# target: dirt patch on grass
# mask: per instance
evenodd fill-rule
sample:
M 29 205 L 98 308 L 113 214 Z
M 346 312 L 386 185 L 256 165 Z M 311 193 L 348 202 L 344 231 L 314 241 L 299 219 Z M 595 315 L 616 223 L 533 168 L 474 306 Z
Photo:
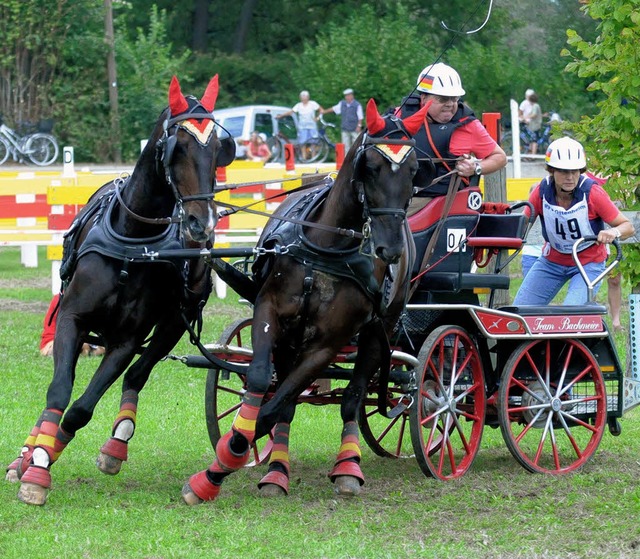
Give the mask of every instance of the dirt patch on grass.
M 0 312 L 5 311 L 10 311 L 44 315 L 46 313 L 49 303 L 40 301 L 25 301 L 13 299 L 0 298 Z

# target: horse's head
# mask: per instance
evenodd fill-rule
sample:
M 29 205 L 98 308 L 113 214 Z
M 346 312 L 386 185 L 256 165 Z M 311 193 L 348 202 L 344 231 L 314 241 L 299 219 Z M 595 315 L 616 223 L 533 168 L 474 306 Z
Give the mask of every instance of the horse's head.
M 354 146 L 353 161 L 353 184 L 363 211 L 364 218 L 362 251 L 379 258 L 387 264 L 397 262 L 401 255 L 404 247 L 404 223 L 408 206 L 413 193 L 413 178 L 418 169 L 418 163 L 413 141 L 411 137 L 418 131 L 424 120 L 428 106 L 403 120 L 391 115 L 383 117 L 379 114 L 375 103 L 373 99 L 368 102 L 366 113 L 367 130 Z
M 213 112 L 218 93 L 218 77 L 216 74 L 210 81 L 201 100 L 182 94 L 178 80 L 174 75 L 169 90 L 169 107 L 165 113 L 162 134 L 156 145 L 157 172 L 163 174 L 173 191 L 180 214 L 183 232 L 188 237 L 197 242 L 207 241 L 212 233 L 217 221 L 217 212 L 213 200 L 216 168 L 225 166 L 231 163 L 235 156 L 235 143 L 232 137 L 219 138 L 216 132 Z

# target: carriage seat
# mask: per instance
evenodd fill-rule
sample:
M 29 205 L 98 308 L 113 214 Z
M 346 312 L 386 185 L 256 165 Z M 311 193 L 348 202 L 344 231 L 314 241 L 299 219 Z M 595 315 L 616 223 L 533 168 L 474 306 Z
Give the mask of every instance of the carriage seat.
M 458 292 L 463 290 L 484 289 L 509 289 L 510 281 L 508 274 L 494 273 L 475 273 L 470 271 L 472 262 L 471 254 L 487 251 L 486 259 L 502 250 L 518 250 L 522 248 L 527 226 L 527 218 L 522 214 L 479 214 L 477 225 L 465 241 L 468 257 L 450 255 L 448 259 L 453 258 L 457 265 L 450 266 L 444 271 L 436 265 L 432 271 L 428 271 L 421 280 L 421 287 L 431 291 L 444 292 Z
M 532 305 L 510 306 L 501 307 L 499 310 L 524 316 L 541 316 L 545 315 L 558 316 L 585 315 L 606 315 L 608 311 L 606 306 L 596 303 L 591 304 L 579 305 Z

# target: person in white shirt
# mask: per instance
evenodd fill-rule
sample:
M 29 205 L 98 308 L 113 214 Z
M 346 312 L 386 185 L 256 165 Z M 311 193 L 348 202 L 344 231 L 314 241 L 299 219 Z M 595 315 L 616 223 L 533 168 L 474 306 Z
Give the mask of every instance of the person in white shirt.
M 296 113 L 298 117 L 298 143 L 301 145 L 309 141 L 310 139 L 318 137 L 317 122 L 317 112 L 323 113 L 323 108 L 317 102 L 310 99 L 310 95 L 308 91 L 304 90 L 299 93 L 300 101 L 293 106 L 291 110 L 277 115 L 275 119 L 280 119 L 291 114 Z

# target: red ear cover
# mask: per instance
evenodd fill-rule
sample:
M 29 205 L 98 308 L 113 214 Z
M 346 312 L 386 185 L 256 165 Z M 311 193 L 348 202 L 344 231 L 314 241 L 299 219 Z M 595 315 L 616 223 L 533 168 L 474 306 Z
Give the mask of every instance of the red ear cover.
M 366 120 L 367 128 L 370 134 L 375 134 L 379 132 L 385 128 L 385 122 L 378 112 L 377 105 L 372 97 L 367 103 L 366 112 Z
M 419 111 L 407 117 L 402 121 L 404 126 L 406 130 L 411 136 L 415 135 L 423 124 L 427 112 L 432 102 L 430 99 Z
M 208 112 L 213 112 L 217 98 L 219 90 L 218 79 L 218 74 L 216 74 L 210 81 L 201 100 L 202 105 Z
M 188 109 L 188 103 L 181 91 L 177 77 L 173 75 L 169 89 L 169 106 L 172 117 L 181 114 Z

